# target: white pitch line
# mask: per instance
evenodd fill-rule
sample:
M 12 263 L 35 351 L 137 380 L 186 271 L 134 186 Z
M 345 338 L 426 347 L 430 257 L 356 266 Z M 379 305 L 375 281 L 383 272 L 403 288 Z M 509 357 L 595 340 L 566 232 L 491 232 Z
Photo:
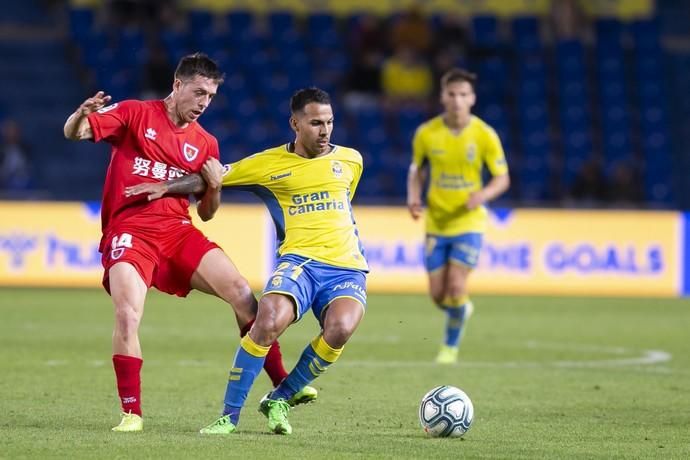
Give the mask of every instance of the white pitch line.
M 609 359 L 578 361 L 568 361 L 564 360 L 539 362 L 529 361 L 468 361 L 462 360 L 456 365 L 465 368 L 527 369 L 532 368 L 627 368 L 633 370 L 663 374 L 685 373 L 665 367 L 653 366 L 671 361 L 672 357 L 671 353 L 661 350 L 641 350 L 641 355 Z M 520 344 L 529 349 L 562 350 L 581 352 L 594 352 L 615 355 L 632 355 L 636 351 L 622 347 L 607 347 L 587 345 L 551 343 L 530 341 Z M 337 366 L 358 367 L 397 368 L 439 367 L 433 360 L 421 361 L 399 360 L 395 361 L 361 360 L 343 360 Z M 203 360 L 179 360 L 175 364 L 180 367 L 214 367 L 221 364 Z M 44 363 L 48 366 L 61 366 L 71 364 L 65 360 L 49 360 Z M 105 365 L 105 361 L 99 360 L 87 362 L 90 367 L 101 367 Z M 148 360 L 147 365 L 155 365 L 164 364 L 156 360 Z M 386 342 L 396 341 L 396 336 L 386 336 Z
M 607 347 L 601 346 L 595 346 L 578 344 L 556 343 L 550 343 L 535 341 L 530 341 L 526 342 L 526 348 L 531 349 L 558 350 L 565 351 L 590 352 L 598 353 L 617 354 L 624 354 L 629 353 L 632 351 L 622 347 L 615 347 L 611 346 Z
M 603 368 L 633 366 L 646 366 L 658 364 L 670 361 L 673 355 L 663 350 L 642 350 L 642 355 L 625 358 L 581 361 L 561 361 L 541 362 L 519 361 L 494 362 L 460 361 L 457 366 L 469 368 L 540 368 L 547 367 L 570 368 Z M 527 348 L 533 349 L 564 350 L 586 352 L 597 352 L 618 355 L 631 354 L 635 351 L 620 347 L 607 347 L 571 344 L 545 343 L 530 341 L 526 343 Z M 389 368 L 402 367 L 438 366 L 433 361 L 375 361 L 363 360 L 361 361 L 346 361 L 343 365 L 370 367 L 385 367 Z M 672 369 L 665 368 L 668 373 L 672 372 Z
M 644 350 L 643 355 L 639 357 L 615 359 L 611 360 L 577 361 L 557 361 L 551 364 L 557 367 L 615 367 L 624 366 L 647 365 L 652 365 L 670 361 L 671 359 L 671 354 L 667 352 L 659 350 Z

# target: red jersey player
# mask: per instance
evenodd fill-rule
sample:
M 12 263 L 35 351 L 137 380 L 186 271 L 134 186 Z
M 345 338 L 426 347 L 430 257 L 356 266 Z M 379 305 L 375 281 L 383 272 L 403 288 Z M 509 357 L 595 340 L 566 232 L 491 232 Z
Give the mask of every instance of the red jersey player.
M 102 236 L 100 248 L 104 270 L 103 285 L 114 303 L 113 362 L 123 414 L 121 422 L 113 431 L 142 431 L 143 425 L 140 398 L 140 372 L 143 361 L 138 335 L 147 289 L 153 286 L 164 292 L 184 297 L 193 289 L 218 296 L 233 307 L 242 336 L 249 330 L 256 313 L 257 303 L 247 282 L 224 252 L 191 224 L 188 196 L 174 195 L 150 202 L 139 197 L 125 197 L 124 188 L 144 181 L 157 182 L 201 171 L 208 158 L 219 158 L 218 141 L 196 122 L 209 105 L 224 77 L 215 62 L 202 53 L 182 57 L 175 72 L 172 93 L 164 100 L 145 101 L 129 100 L 105 106 L 111 99 L 101 91 L 84 101 L 65 123 L 64 132 L 67 139 L 105 141 L 113 146 L 105 183 L 102 206 Z M 220 184 L 211 184 L 197 202 L 197 212 L 204 221 L 212 218 L 220 202 Z M 272 358 L 264 367 L 275 386 L 286 376 L 279 347 L 272 348 Z M 316 397 L 316 389 L 305 388 L 298 402 L 305 402 Z

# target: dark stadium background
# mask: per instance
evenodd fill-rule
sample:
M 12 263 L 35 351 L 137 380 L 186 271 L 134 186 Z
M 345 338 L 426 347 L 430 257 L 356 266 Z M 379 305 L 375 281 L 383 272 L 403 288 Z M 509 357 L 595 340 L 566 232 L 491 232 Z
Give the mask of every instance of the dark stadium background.
M 671 0 L 658 0 L 648 16 L 628 18 L 587 14 L 578 1 L 554 1 L 543 16 L 485 14 L 457 15 L 406 8 L 381 15 L 312 13 L 296 14 L 281 8 L 259 15 L 239 8 L 187 9 L 184 2 L 150 1 L 5 1 L 0 17 L 0 117 L 5 127 L 15 121 L 23 140 L 24 163 L 4 161 L 0 184 L 0 198 L 14 199 L 98 200 L 108 158 L 107 147 L 67 142 L 61 135 L 64 120 L 84 98 L 101 88 L 118 99 L 165 96 L 176 60 L 185 53 L 200 50 L 218 60 L 229 77 L 201 123 L 219 138 L 223 159 L 229 161 L 290 139 L 286 101 L 297 87 L 317 85 L 334 94 L 336 115 L 335 142 L 360 149 L 367 165 L 358 200 L 364 203 L 400 203 L 404 200 L 406 171 L 410 156 L 410 139 L 418 123 L 440 111 L 436 92 L 403 99 L 386 95 L 378 80 L 382 68 L 399 47 L 411 44 L 418 64 L 430 71 L 435 82 L 442 71 L 455 64 L 479 73 L 477 114 L 498 130 L 507 151 L 514 186 L 498 205 L 564 207 L 687 208 L 690 204 L 690 155 L 686 152 L 690 141 L 690 32 L 686 26 L 690 15 L 690 3 Z M 300 1 L 275 3 L 300 6 Z M 217 7 L 224 2 L 204 2 Z

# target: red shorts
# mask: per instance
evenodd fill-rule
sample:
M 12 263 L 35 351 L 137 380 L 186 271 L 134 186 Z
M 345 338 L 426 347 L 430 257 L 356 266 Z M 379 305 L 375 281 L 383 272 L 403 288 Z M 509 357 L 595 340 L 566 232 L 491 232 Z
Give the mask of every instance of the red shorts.
M 173 225 L 165 225 L 163 229 L 157 228 L 155 223 L 149 228 L 127 225 L 115 225 L 105 233 L 102 245 L 102 264 L 104 268 L 103 285 L 107 292 L 110 293 L 109 270 L 115 263 L 126 262 L 134 266 L 148 287 L 154 287 L 163 292 L 184 297 L 191 291 L 190 281 L 202 258 L 207 252 L 220 246 L 212 242 L 191 224 L 184 224 L 180 222 Z

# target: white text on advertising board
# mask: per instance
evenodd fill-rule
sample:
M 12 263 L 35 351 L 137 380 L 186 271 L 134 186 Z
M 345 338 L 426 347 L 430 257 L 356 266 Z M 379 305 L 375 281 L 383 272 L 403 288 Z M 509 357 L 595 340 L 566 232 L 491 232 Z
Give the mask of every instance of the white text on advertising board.
M 68 240 L 51 233 L 42 235 L 19 232 L 13 232 L 8 234 L 0 234 L 0 252 L 7 254 L 9 258 L 9 269 L 16 272 L 25 269 L 29 257 L 36 253 L 41 254 L 45 257 L 44 262 L 46 268 L 64 267 L 82 270 L 91 270 L 95 268 L 99 268 L 101 259 L 97 244 L 84 245 L 83 243 Z
M 586 242 L 567 244 L 559 241 L 545 246 L 543 253 L 539 259 L 547 271 L 553 274 L 572 272 L 583 274 L 592 274 L 613 273 L 644 276 L 662 273 L 664 269 L 663 248 L 654 245 L 644 246 L 611 243 L 606 245 L 596 245 Z M 533 255 L 535 251 L 534 245 L 529 243 L 517 243 L 501 245 L 485 242 L 479 264 L 479 270 L 493 272 L 500 271 L 528 273 L 535 269 Z M 424 245 L 401 241 L 393 241 L 388 244 L 365 244 L 365 253 L 371 266 L 393 269 L 422 269 L 424 265 Z

